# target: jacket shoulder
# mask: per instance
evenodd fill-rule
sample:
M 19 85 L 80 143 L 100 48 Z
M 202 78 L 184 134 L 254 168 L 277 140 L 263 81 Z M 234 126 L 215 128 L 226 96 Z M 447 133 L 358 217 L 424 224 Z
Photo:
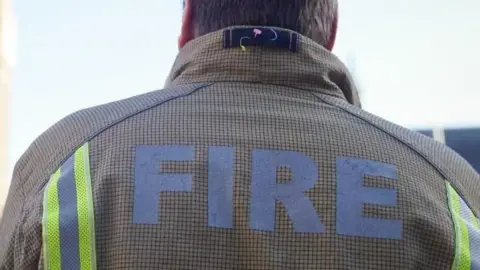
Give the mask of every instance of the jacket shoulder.
M 123 121 L 128 118 L 175 99 L 190 95 L 199 89 L 205 86 L 205 84 L 188 84 L 155 91 L 125 99 L 81 110 L 73 113 L 65 117 L 49 128 L 33 142 L 15 165 L 15 172 L 24 182 L 17 186 L 22 186 L 24 196 L 28 196 L 32 192 L 36 192 L 44 186 L 48 180 L 49 176 L 79 147 L 107 129 Z
M 336 107 L 351 115 L 364 121 L 374 128 L 394 138 L 401 143 L 412 150 L 440 173 L 444 180 L 452 184 L 463 198 L 467 200 L 476 211 L 478 216 L 480 209 L 480 197 L 477 195 L 480 194 L 480 176 L 472 166 L 467 161 L 454 151 L 442 143 L 436 141 L 422 134 L 397 125 L 349 104 L 339 99 L 333 97 L 322 95 L 316 95 L 319 99 Z

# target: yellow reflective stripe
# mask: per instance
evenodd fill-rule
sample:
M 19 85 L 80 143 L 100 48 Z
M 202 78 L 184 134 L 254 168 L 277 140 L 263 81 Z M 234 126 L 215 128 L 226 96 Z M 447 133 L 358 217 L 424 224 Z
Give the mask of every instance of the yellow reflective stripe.
M 96 269 L 96 262 L 94 212 L 92 190 L 91 184 L 89 155 L 88 142 L 75 152 L 74 162 L 75 170 L 75 180 L 77 192 L 77 205 L 79 240 L 80 264 L 80 269 L 85 270 Z
M 86 143 L 64 162 L 60 168 L 51 177 L 48 184 L 45 189 L 44 194 L 42 226 L 44 262 L 45 270 L 68 270 L 72 269 L 85 270 L 96 270 L 95 228 L 94 217 L 94 206 L 91 180 L 88 143 Z
M 59 205 L 57 185 L 61 174 L 61 169 L 59 168 L 51 177 L 48 184 L 45 189 L 44 194 L 43 208 L 42 227 L 44 266 L 46 270 L 57 270 L 61 269 L 60 241 L 59 226 Z
M 461 198 L 452 186 L 447 182 L 447 194 L 449 207 L 450 209 L 455 230 L 455 253 L 454 262 L 452 268 L 454 270 L 471 270 L 471 263 L 469 237 L 469 232 L 465 221 L 462 217 L 461 212 Z

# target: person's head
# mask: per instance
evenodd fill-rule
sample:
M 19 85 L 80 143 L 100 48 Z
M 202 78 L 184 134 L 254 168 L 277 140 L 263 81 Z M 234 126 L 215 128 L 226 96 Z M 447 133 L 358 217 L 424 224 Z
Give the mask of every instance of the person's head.
M 197 37 L 228 27 L 238 25 L 249 25 L 279 27 L 289 29 L 308 37 L 317 42 L 329 50 L 333 48 L 337 30 L 338 8 L 337 0 L 184 0 L 184 12 L 181 33 L 179 39 L 179 48 L 183 47 L 187 42 Z

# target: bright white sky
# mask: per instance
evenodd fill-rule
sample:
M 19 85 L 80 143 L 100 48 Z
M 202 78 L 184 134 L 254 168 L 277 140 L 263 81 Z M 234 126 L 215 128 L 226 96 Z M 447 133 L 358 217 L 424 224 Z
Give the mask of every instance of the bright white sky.
M 128 97 L 161 88 L 177 53 L 176 42 L 181 20 L 181 1 L 151 0 L 134 1 L 120 0 L 41 0 L 15 0 L 14 4 L 18 26 L 18 53 L 12 88 L 12 109 L 9 148 L 10 175 L 15 162 L 37 136 L 51 125 L 66 115 L 79 109 Z M 341 11 L 339 34 L 335 53 L 343 59 L 350 54 L 356 54 L 356 74 L 363 92 L 364 108 L 389 120 L 408 127 L 422 127 L 435 125 L 452 126 L 480 126 L 479 100 L 480 26 L 480 0 L 339 0 Z

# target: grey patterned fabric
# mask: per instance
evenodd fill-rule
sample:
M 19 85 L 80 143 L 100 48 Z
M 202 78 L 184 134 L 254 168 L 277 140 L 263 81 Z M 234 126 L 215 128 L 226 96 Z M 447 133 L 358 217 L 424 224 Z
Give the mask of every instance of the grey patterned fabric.
M 223 30 L 192 40 L 179 53 L 164 89 L 77 112 L 61 120 L 38 138 L 16 164 L 3 218 L 0 223 L 0 270 L 42 269 L 42 234 L 41 223 L 43 190 L 51 174 L 84 142 L 89 142 L 96 225 L 96 244 L 99 269 L 451 269 L 454 253 L 454 230 L 446 199 L 445 180 L 452 184 L 478 217 L 480 210 L 480 177 L 468 163 L 448 148 L 422 135 L 403 128 L 363 111 L 355 88 L 346 68 L 337 57 L 305 37 L 299 37 L 298 52 L 250 45 L 245 52 L 238 48 L 224 49 Z M 251 230 L 252 176 L 258 172 L 253 170 L 252 152 L 255 148 L 300 153 L 313 159 L 318 169 L 316 184 L 306 192 L 325 229 L 322 233 L 298 233 L 284 205 L 276 203 L 275 231 Z M 343 157 L 388 164 L 396 168 L 396 181 L 390 181 L 384 177 L 365 176 L 363 186 L 396 191 L 396 207 L 371 204 L 363 205 L 361 216 L 402 222 L 401 239 L 393 239 L 344 235 L 338 233 L 338 168 L 353 165 L 339 162 L 339 157 Z M 136 147 L 153 145 L 193 145 L 195 149 L 194 161 L 159 163 L 158 170 L 170 173 L 187 173 L 192 175 L 192 192 L 162 192 L 158 197 L 158 224 L 135 224 L 133 220 L 134 208 Z M 208 227 L 209 150 L 211 146 L 234 147 L 233 227 L 228 229 Z M 293 173 L 284 167 L 277 168 L 277 182 L 288 183 Z

